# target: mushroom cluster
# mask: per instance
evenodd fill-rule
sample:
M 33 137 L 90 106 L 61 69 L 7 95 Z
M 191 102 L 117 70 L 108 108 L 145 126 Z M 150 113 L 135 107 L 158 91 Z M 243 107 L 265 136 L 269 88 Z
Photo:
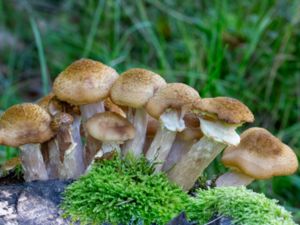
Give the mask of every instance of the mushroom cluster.
M 52 92 L 35 103 L 26 103 L 15 105 L 6 110 L 0 118 L 0 145 L 19 147 L 21 163 L 24 171 L 24 177 L 26 181 L 36 180 L 76 178 L 86 172 L 96 159 L 102 157 L 109 152 L 116 151 L 121 155 L 131 154 L 137 157 L 144 156 L 155 165 L 155 172 L 165 172 L 170 180 L 176 183 L 186 191 L 191 189 L 198 178 L 215 158 L 225 149 L 222 162 L 232 170 L 218 178 L 216 182 L 217 186 L 223 186 L 246 185 L 254 179 L 265 179 L 279 175 L 287 175 L 296 171 L 298 164 L 296 156 L 291 149 L 263 128 L 252 128 L 244 132 L 240 137 L 236 130 L 241 124 L 254 122 L 254 116 L 247 106 L 235 99 L 227 97 L 201 98 L 196 90 L 189 86 L 182 83 L 168 83 L 159 75 L 148 70 L 138 68 L 130 69 L 120 75 L 112 68 L 100 62 L 88 59 L 81 59 L 74 62 L 58 75 L 54 82 Z

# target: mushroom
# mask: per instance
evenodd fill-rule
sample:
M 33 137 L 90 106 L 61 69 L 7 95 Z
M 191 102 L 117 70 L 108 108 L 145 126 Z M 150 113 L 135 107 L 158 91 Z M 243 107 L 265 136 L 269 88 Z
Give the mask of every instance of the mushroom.
M 74 62 L 58 75 L 53 84 L 53 91 L 57 98 L 72 105 L 80 106 L 81 115 L 84 122 L 94 114 L 100 112 L 104 112 L 104 105 L 103 100 L 108 97 L 110 89 L 112 85 L 118 77 L 118 73 L 112 68 L 103 64 L 100 62 L 89 59 L 81 59 Z M 94 147 L 99 145 L 98 143 L 94 143 L 88 136 L 86 140 L 87 140 L 84 153 L 85 163 L 88 164 L 95 154 L 95 153 L 98 150 Z M 74 119 L 73 130 L 80 130 L 80 128 L 74 126 L 76 125 L 80 126 L 80 118 L 73 115 Z M 76 138 L 75 140 L 79 137 L 79 134 L 74 134 Z
M 247 185 L 256 179 L 268 179 L 274 176 L 290 175 L 296 171 L 298 167 L 298 162 L 295 153 L 286 145 L 264 128 L 253 127 L 243 132 L 241 136 L 241 141 L 239 145 L 227 147 L 224 152 L 222 158 L 222 163 L 231 169 L 231 171 L 224 174 L 216 180 L 216 186 L 236 186 Z
M 41 107 L 35 104 L 27 103 L 15 105 L 6 110 L 0 119 L 0 144 L 15 147 L 19 147 L 21 151 L 20 156 L 24 173 L 24 177 L 26 181 L 39 180 L 44 180 L 48 179 L 48 176 L 40 149 L 40 143 L 46 142 L 54 136 L 54 132 L 50 129 L 51 116 Z
M 72 106 L 65 102 L 58 100 L 56 96 L 52 92 L 50 94 L 39 100 L 38 104 L 46 110 L 52 117 L 51 128 L 57 132 L 57 135 L 53 138 L 45 143 L 42 144 L 42 153 L 45 161 L 48 174 L 49 178 L 59 178 L 63 179 L 76 178 L 83 173 L 84 169 L 83 155 L 81 137 L 78 133 L 81 121 L 76 106 Z
M 165 80 L 159 75 L 155 73 L 148 70 L 138 68 L 134 68 L 126 71 L 121 75 L 113 85 L 110 93 L 111 99 L 115 104 L 128 107 L 127 118 L 132 123 L 136 130 L 136 136 L 131 140 L 127 141 L 123 147 L 123 153 L 126 154 L 130 151 L 136 156 L 142 154 L 144 144 L 145 140 L 148 118 L 147 113 L 144 108 L 145 105 L 148 101 L 155 93 L 161 87 L 166 85 Z
M 156 165 L 156 172 L 160 171 L 165 160 L 170 150 L 176 136 L 176 132 L 185 130 L 185 124 L 183 119 L 184 113 L 183 115 L 182 109 L 183 105 L 187 104 L 199 99 L 199 95 L 197 91 L 187 85 L 180 83 L 171 83 L 163 87 L 158 91 L 155 94 L 152 98 L 150 98 L 146 106 L 146 110 L 151 116 L 160 121 L 161 125 L 157 131 L 149 149 L 146 154 L 146 158 L 150 161 L 156 161 L 161 163 Z
M 253 122 L 254 117 L 250 110 L 243 104 L 239 101 L 235 99 L 224 97 L 219 97 L 215 98 L 210 98 L 200 99 L 191 104 L 185 106 L 185 111 L 199 116 L 201 130 L 204 135 L 199 141 L 192 145 L 187 154 L 183 155 L 179 162 L 170 170 L 167 173 L 170 180 L 178 184 L 186 191 L 193 187 L 194 183 L 208 166 L 227 145 L 237 145 L 240 140 L 240 136 L 236 133 L 235 129 L 242 124 L 246 122 Z
M 49 178 L 58 178 L 58 170 L 60 161 L 58 160 L 59 158 L 60 152 L 58 144 L 57 146 L 56 138 L 54 137 L 48 141 L 41 144 L 41 150 L 48 175 Z M 37 104 L 41 107 L 53 117 L 54 116 L 58 113 L 63 111 L 63 105 L 55 96 L 53 92 L 50 92 L 49 94 L 37 100 L 36 104 Z
M 115 81 L 118 77 L 118 73 L 112 68 L 103 64 L 100 62 L 89 59 L 81 59 L 74 62 L 58 75 L 54 82 L 53 87 L 53 91 L 56 96 L 61 100 L 67 102 L 72 105 L 79 105 L 81 109 L 81 113 L 84 121 L 86 120 L 96 113 L 105 111 L 104 110 L 103 100 L 108 97 L 110 88 Z
M 88 120 L 86 124 L 87 132 L 94 138 L 102 142 L 101 150 L 100 148 L 94 158 L 100 158 L 102 155 L 115 150 L 121 154 L 120 146 L 119 145 L 130 139 L 134 138 L 135 133 L 135 129 L 129 121 L 120 115 L 113 112 L 105 112 L 101 113 L 97 113 Z
M 74 121 L 73 117 L 67 113 L 62 112 L 56 114 L 52 120 L 51 124 L 51 128 L 57 132 L 57 134 L 53 142 L 50 143 L 50 150 L 49 154 L 50 162 L 50 168 L 54 170 L 55 177 L 59 177 L 61 179 L 65 179 L 76 178 L 80 176 L 83 172 L 83 163 L 82 156 L 80 151 L 76 151 L 77 146 L 77 142 L 74 141 L 74 134 L 72 131 L 72 125 Z M 58 154 L 52 150 L 59 148 Z M 77 132 L 74 133 L 77 134 Z

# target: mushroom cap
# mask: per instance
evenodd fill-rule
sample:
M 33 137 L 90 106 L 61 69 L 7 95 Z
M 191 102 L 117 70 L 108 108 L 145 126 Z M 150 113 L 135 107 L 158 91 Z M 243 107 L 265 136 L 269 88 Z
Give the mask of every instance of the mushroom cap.
M 51 129 L 56 132 L 60 129 L 62 129 L 67 128 L 73 124 L 74 120 L 74 119 L 70 114 L 62 112 L 60 112 L 53 116 L 52 120 L 50 124 Z
M 185 122 L 186 127 L 193 128 L 200 128 L 200 124 L 199 117 L 193 113 L 187 113 L 183 116 L 185 117 L 183 118 Z
M 125 118 L 126 118 L 126 114 L 123 110 L 122 108 L 121 108 L 117 105 L 112 102 L 110 98 L 106 98 L 104 101 L 105 111 L 109 111 L 114 112 Z
M 111 99 L 115 104 L 123 106 L 127 106 L 137 108 L 143 107 L 159 88 L 166 85 L 166 81 L 159 75 L 151 71 L 144 69 L 138 68 L 134 68 L 128 70 L 121 75 L 113 85 L 110 92 Z
M 247 175 L 256 179 L 267 179 L 273 176 L 277 176 L 288 175 L 293 173 L 297 170 L 298 166 L 297 158 L 294 152 L 287 146 L 265 129 L 261 128 L 250 128 L 242 133 L 241 138 L 241 143 L 237 146 L 231 146 L 226 149 L 222 157 L 222 161 L 225 166 L 235 169 Z
M 191 104 L 187 105 L 185 109 L 187 111 L 191 111 L 196 114 L 199 114 L 210 119 L 222 121 L 229 124 L 239 124 L 247 122 L 254 122 L 254 116 L 247 106 L 241 102 L 235 99 L 227 97 L 217 97 L 215 98 L 203 98 L 196 101 Z
M 177 110 L 182 110 L 180 109 L 184 106 L 183 105 L 196 101 L 195 100 L 200 98 L 199 94 L 196 90 L 189 86 L 185 84 L 181 83 L 169 83 L 156 92 L 153 97 L 149 99 L 148 103 L 146 105 L 146 109 L 149 114 L 153 117 L 157 119 L 159 119 L 160 115 L 164 113 L 167 109 L 171 108 Z
M 63 111 L 64 105 L 64 103 L 57 99 L 53 92 L 51 92 L 46 96 L 38 100 L 36 104 L 37 104 L 40 106 L 51 115 L 53 116 L 58 113 Z
M 52 138 L 54 134 L 50 127 L 51 120 L 51 116 L 41 107 L 36 104 L 28 103 L 21 104 L 15 105 L 6 110 L 0 119 L 0 144 L 16 147 L 26 144 L 31 143 L 42 143 Z
M 112 85 L 118 77 L 118 73 L 112 68 L 103 64 L 100 62 L 89 59 L 81 59 L 74 62 L 58 75 L 54 82 L 53 87 L 53 92 L 60 100 L 68 102 L 70 104 L 77 105 L 81 105 L 93 103 L 100 101 L 106 98 L 109 94 L 110 89 Z
M 55 97 L 55 94 L 52 92 L 49 93 L 49 94 L 37 100 L 36 104 L 37 104 L 43 108 L 44 110 L 48 111 L 48 107 L 51 102 Z
M 118 114 L 111 112 L 104 112 L 102 113 L 98 113 L 93 116 L 87 120 L 86 125 L 87 130 L 89 134 L 90 135 L 94 138 L 101 141 L 106 142 L 122 142 L 131 139 L 135 136 L 135 129 L 131 123 L 126 119 Z

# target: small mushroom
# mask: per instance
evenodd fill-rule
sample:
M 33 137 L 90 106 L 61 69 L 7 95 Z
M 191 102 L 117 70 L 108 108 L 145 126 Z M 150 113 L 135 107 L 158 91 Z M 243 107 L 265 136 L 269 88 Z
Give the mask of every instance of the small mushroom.
M 102 142 L 101 150 L 100 148 L 97 153 L 93 159 L 103 156 L 102 155 L 115 150 L 121 154 L 120 145 L 121 144 L 130 139 L 134 138 L 135 133 L 135 129 L 129 121 L 123 117 L 115 113 L 111 112 L 104 112 L 102 113 L 98 113 L 93 116 L 88 120 L 86 124 L 87 132 L 94 138 Z
M 251 128 L 243 132 L 241 136 L 241 141 L 239 145 L 227 147 L 224 152 L 222 158 L 222 163 L 227 167 L 231 169 L 231 172 L 228 172 L 219 177 L 216 181 L 216 186 L 236 186 L 247 185 L 256 179 L 268 179 L 274 176 L 280 176 L 289 175 L 295 172 L 298 167 L 298 162 L 295 153 L 287 146 L 265 129 L 254 127 L 256 128 Z
M 83 159 L 80 151 L 76 151 L 77 146 L 77 142 L 75 142 L 74 138 L 74 134 L 72 131 L 72 127 L 74 122 L 74 118 L 70 114 L 61 112 L 56 114 L 52 120 L 51 125 L 53 130 L 58 131 L 54 141 L 55 142 L 50 144 L 54 144 L 59 150 L 58 154 L 50 148 L 50 163 L 53 163 L 50 168 L 54 168 L 57 175 L 60 179 L 65 179 L 76 178 L 80 176 L 83 172 Z M 74 133 L 77 134 L 77 132 Z
M 160 171 L 165 160 L 168 155 L 176 136 L 176 133 L 185 130 L 185 124 L 183 119 L 184 115 L 182 111 L 182 107 L 186 104 L 190 103 L 200 98 L 198 92 L 194 89 L 184 84 L 180 83 L 172 83 L 166 85 L 156 92 L 154 96 L 150 98 L 146 106 L 146 110 L 151 116 L 160 121 L 161 125 L 157 131 L 153 141 L 152 141 L 151 145 L 146 154 L 147 159 L 150 161 L 156 161 L 162 163 L 156 165 L 156 172 Z
M 218 97 L 216 98 L 212 98 L 200 99 L 188 105 L 186 105 L 184 110 L 189 113 L 193 113 L 199 117 L 201 130 L 204 135 L 199 141 L 192 145 L 191 149 L 189 150 L 187 154 L 183 155 L 179 162 L 168 172 L 169 179 L 181 186 L 186 191 L 193 187 L 194 183 L 208 166 L 227 145 L 237 145 L 240 140 L 240 136 L 236 133 L 235 129 L 242 124 L 246 122 L 252 122 L 254 119 L 253 115 L 247 107 L 239 101 L 231 98 L 223 97 Z
M 15 105 L 6 110 L 0 119 L 0 144 L 15 147 L 19 147 L 21 151 L 20 155 L 24 172 L 24 177 L 26 181 L 39 180 L 44 180 L 48 179 L 48 176 L 43 159 L 40 149 L 40 143 L 46 142 L 53 137 L 55 133 L 52 130 L 50 126 L 51 120 L 51 116 L 41 107 L 35 104 L 27 103 Z
M 42 144 L 42 153 L 45 161 L 48 174 L 49 178 L 59 178 L 63 179 L 76 178 L 84 172 L 83 152 L 82 149 L 83 149 L 80 135 L 78 134 L 81 121 L 78 111 L 76 107 L 72 106 L 65 102 L 61 101 L 52 93 L 44 97 L 37 102 L 43 108 L 52 116 L 51 127 L 57 134 L 54 138 Z
M 148 101 L 155 93 L 159 88 L 166 85 L 165 80 L 159 75 L 155 73 L 148 70 L 138 68 L 134 68 L 126 71 L 121 75 L 113 85 L 110 93 L 111 99 L 115 104 L 122 106 L 127 106 L 128 108 L 127 119 L 132 123 L 136 130 L 136 136 L 131 140 L 127 141 L 123 147 L 123 153 L 126 154 L 130 151 L 137 156 L 141 155 L 143 151 L 144 142 L 145 142 L 148 119 L 148 115 L 144 108 L 145 105 Z

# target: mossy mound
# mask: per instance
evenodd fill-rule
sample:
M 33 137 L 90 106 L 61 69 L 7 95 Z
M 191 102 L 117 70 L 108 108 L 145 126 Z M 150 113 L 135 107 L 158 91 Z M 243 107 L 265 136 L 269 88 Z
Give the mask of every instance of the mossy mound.
M 153 174 L 153 169 L 144 158 L 137 160 L 132 157 L 128 157 L 124 160 L 116 156 L 111 160 L 105 160 L 95 164 L 90 172 L 68 187 L 64 194 L 64 200 L 61 206 L 65 213 L 65 216 L 70 216 L 74 221 L 79 220 L 83 224 L 100 224 L 104 222 L 115 224 L 141 221 L 145 224 L 157 223 L 155 224 L 165 224 L 174 217 L 186 208 L 189 203 L 189 196 L 178 187 L 170 183 L 164 174 Z
M 291 214 L 282 207 L 278 205 L 276 200 L 269 199 L 263 194 L 256 193 L 243 187 L 221 187 L 207 190 L 198 190 L 196 198 L 190 200 L 192 201 L 188 208 L 188 214 L 191 219 L 199 222 L 199 224 L 206 224 L 216 211 L 221 215 L 227 216 L 233 219 L 233 224 L 254 225 L 293 225 L 295 224 L 292 219 Z

